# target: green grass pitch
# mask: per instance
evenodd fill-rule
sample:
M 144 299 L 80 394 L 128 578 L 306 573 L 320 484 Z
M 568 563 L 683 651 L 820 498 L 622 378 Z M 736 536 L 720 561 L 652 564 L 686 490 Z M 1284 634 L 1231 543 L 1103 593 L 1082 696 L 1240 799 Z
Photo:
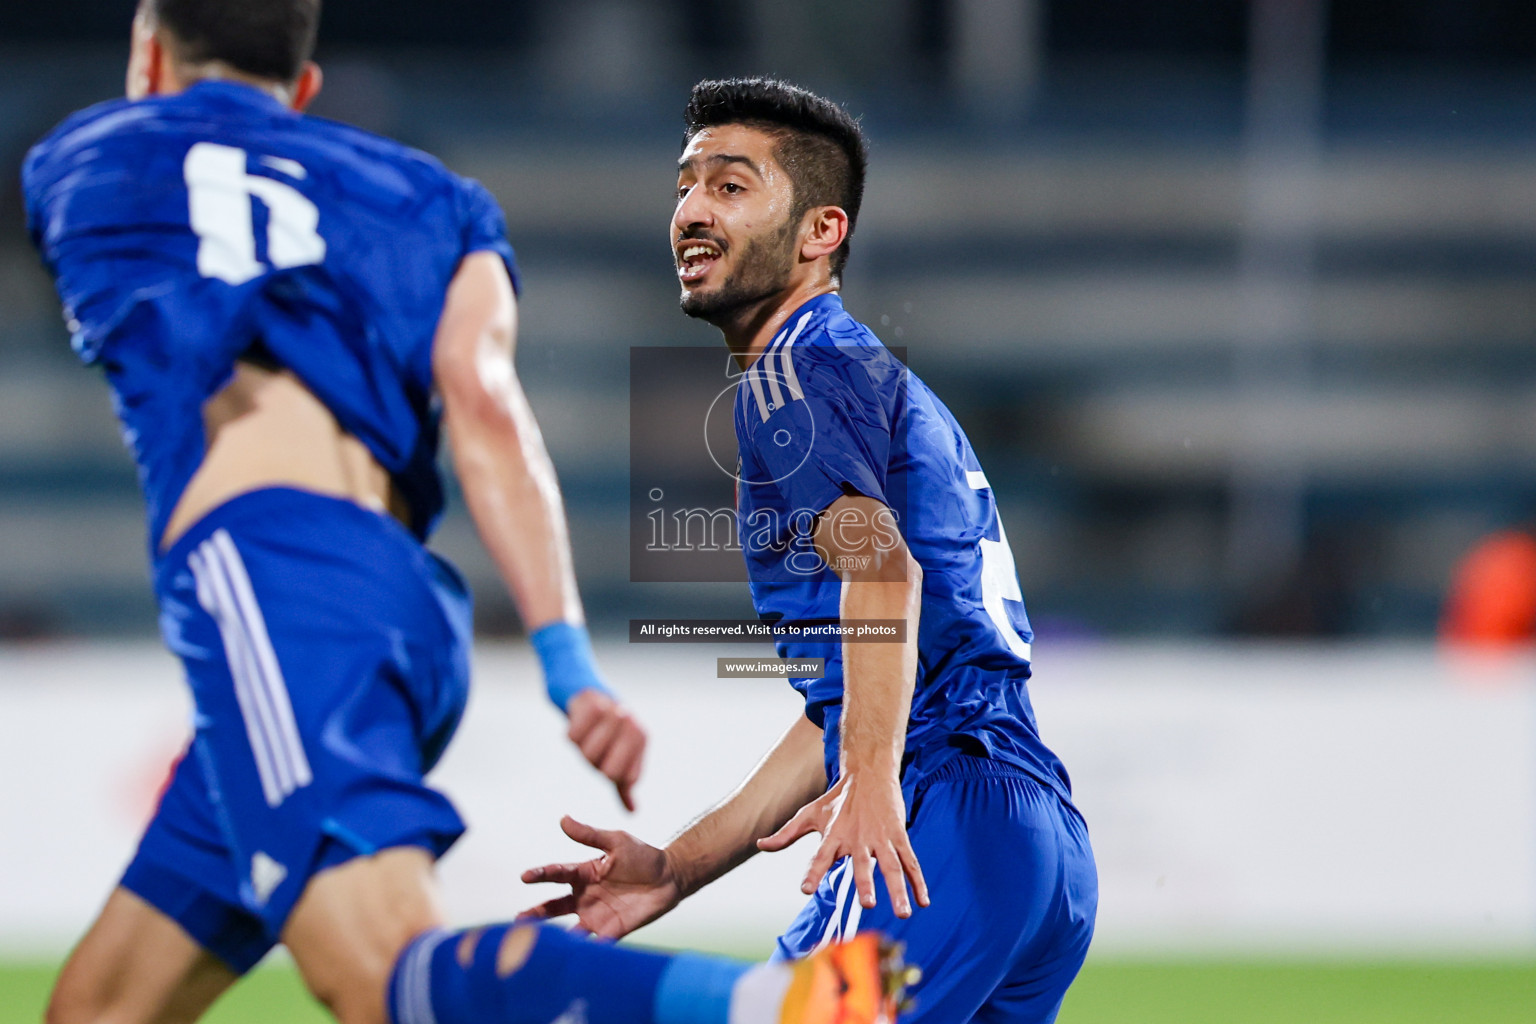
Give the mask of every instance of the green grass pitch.
M 1398 962 L 1379 964 L 1156 962 L 1102 959 L 1090 963 L 1067 998 L 1059 1024 L 1427 1024 L 1527 1024 L 1536 1019 L 1536 963 L 1474 963 Z M 205 1019 L 212 1024 L 321 1024 L 329 1019 L 309 999 L 291 968 L 276 967 L 257 971 L 226 996 Z M 0 1024 L 37 1024 L 56 967 L 0 966 Z

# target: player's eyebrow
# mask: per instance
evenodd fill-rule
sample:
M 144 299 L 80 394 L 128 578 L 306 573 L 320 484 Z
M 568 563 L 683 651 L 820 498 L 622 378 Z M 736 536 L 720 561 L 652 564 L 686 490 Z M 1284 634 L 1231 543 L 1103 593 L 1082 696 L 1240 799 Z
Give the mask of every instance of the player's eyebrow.
M 701 161 L 685 156 L 680 158 L 678 162 L 678 168 L 680 172 L 688 169 L 698 161 L 706 165 L 715 164 L 741 164 L 746 166 L 759 178 L 763 177 L 761 170 L 754 160 L 744 155 L 732 154 L 714 154 Z

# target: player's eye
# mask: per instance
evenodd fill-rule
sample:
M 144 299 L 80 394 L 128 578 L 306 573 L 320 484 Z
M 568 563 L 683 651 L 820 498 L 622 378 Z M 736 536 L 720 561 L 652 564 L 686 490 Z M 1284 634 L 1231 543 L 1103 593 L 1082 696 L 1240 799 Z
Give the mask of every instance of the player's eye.
M 740 184 L 733 182 L 728 182 L 722 185 L 722 191 L 730 195 L 736 195 L 741 193 L 745 190 Z

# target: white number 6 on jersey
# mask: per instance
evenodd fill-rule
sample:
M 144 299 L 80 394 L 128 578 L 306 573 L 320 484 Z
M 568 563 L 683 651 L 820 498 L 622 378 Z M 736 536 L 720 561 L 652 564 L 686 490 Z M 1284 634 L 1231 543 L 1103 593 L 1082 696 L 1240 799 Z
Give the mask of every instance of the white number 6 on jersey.
M 190 224 L 199 241 L 196 264 L 201 275 L 238 285 L 265 273 L 269 266 L 257 258 L 252 199 L 258 199 L 268 208 L 267 257 L 272 269 L 318 264 L 326 255 L 326 243 L 317 231 L 320 211 L 308 198 L 287 183 L 247 172 L 248 155 L 245 150 L 203 141 L 192 146 L 184 162 L 184 177 L 188 189 Z M 306 170 L 297 162 L 276 158 L 266 158 L 273 166 L 294 177 L 303 178 Z
M 982 592 L 984 608 L 1010 650 L 1027 661 L 1031 658 L 1031 646 L 1022 638 L 1008 618 L 1004 601 L 1011 600 L 1022 603 L 1023 597 L 1018 580 L 1015 562 L 1000 516 L 994 508 L 1000 540 L 992 541 L 984 537 L 979 540 L 982 558 Z M 987 489 L 989 485 L 982 471 L 967 471 L 967 479 L 973 490 Z

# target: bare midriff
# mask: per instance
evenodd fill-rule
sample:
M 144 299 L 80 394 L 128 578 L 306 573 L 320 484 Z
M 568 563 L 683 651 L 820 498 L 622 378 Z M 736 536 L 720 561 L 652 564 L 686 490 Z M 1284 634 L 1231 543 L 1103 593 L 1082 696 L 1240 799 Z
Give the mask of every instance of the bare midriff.
M 368 509 L 409 521 L 404 503 L 386 471 L 362 442 L 344 430 L 326 406 L 292 372 L 240 362 L 231 381 L 204 405 L 206 444 L 205 457 L 173 510 L 159 547 L 164 551 L 208 512 L 242 494 L 270 487 L 289 487 L 348 500 Z

